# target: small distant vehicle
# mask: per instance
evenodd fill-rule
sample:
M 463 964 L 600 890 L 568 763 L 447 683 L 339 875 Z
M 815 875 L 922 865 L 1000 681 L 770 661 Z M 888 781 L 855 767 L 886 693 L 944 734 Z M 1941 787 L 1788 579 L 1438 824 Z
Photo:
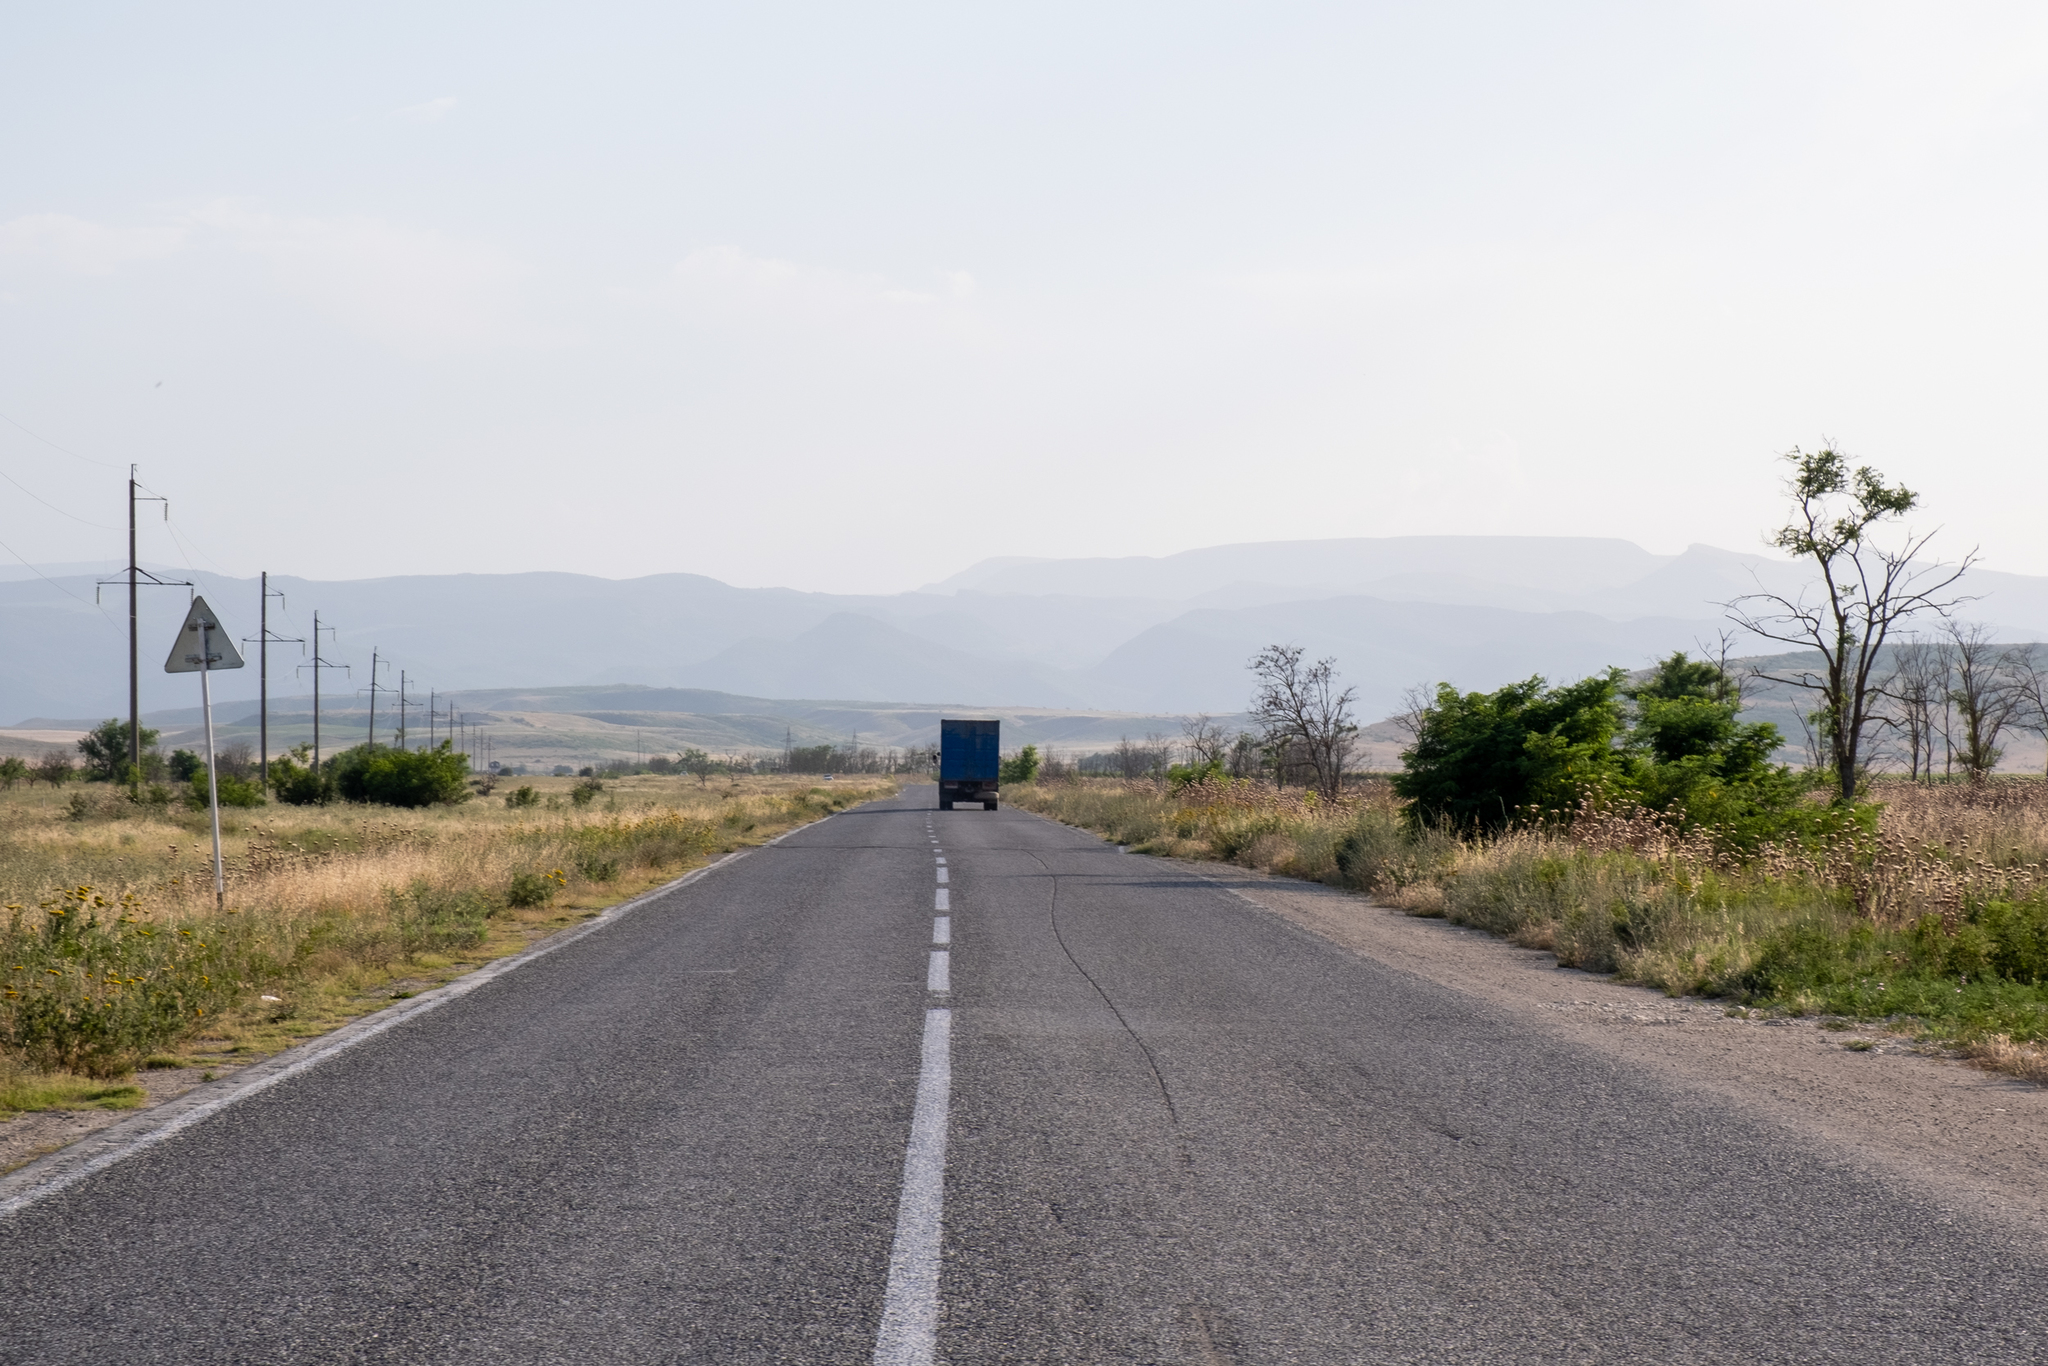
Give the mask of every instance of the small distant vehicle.
M 939 809 L 951 810 L 957 802 L 980 803 L 988 811 L 998 810 L 999 746 L 999 720 L 942 719 L 940 725 Z

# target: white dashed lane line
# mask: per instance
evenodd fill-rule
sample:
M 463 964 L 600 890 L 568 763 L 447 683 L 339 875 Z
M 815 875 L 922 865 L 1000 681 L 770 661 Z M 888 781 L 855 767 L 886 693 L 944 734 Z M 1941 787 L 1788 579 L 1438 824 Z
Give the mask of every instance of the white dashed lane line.
M 927 1008 L 919 1079 L 880 1330 L 872 1360 L 878 1366 L 932 1366 L 936 1356 L 945 1156 L 949 1123 L 951 1011 L 942 1005 Z M 927 828 L 936 862 L 935 910 L 931 941 L 934 946 L 951 945 L 951 922 L 946 859 L 928 823 Z M 929 994 L 950 995 L 950 947 L 935 947 L 930 952 L 926 986 Z
M 872 1360 L 878 1366 L 931 1366 L 935 1358 L 938 1316 L 945 1157 L 949 1116 L 951 1014 L 945 1007 L 927 1010 L 920 1073 L 879 1336 Z

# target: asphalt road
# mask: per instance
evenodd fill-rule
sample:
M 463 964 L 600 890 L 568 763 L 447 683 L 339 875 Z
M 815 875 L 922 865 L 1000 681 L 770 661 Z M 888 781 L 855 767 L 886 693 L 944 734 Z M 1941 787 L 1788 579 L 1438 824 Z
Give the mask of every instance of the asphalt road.
M 2044 1248 L 2006 1227 L 1955 1211 L 1568 1044 L 1529 1036 L 1467 998 L 1329 946 L 1192 875 L 1013 811 L 937 813 L 927 786 L 818 824 L 0 1221 L 0 1362 L 870 1362 L 886 1304 L 916 1317 L 905 1175 L 920 1084 L 943 1118 L 943 1217 L 936 1299 L 936 1357 L 945 1362 L 1998 1362 L 2048 1358 Z M 946 988 L 933 967 L 938 857 L 947 860 Z M 951 1026 L 934 1054 L 932 1011 Z M 917 1359 L 914 1330 L 891 1359 Z

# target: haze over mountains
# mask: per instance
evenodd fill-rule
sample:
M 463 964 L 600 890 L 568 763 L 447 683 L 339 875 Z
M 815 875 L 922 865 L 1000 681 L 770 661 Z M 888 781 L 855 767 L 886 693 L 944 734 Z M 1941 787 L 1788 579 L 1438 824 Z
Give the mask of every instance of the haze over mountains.
M 1788 562 L 1701 546 L 1662 556 L 1616 538 L 1414 537 L 1259 543 L 1213 547 L 1160 558 L 988 560 L 913 593 L 864 596 L 734 587 L 697 574 L 664 574 L 622 581 L 560 573 L 422 576 L 317 583 L 273 574 L 286 599 L 271 618 L 278 635 L 309 636 L 313 610 L 335 631 L 322 652 L 354 669 L 325 683 L 338 703 L 366 684 L 372 648 L 419 692 L 607 683 L 702 689 L 761 697 L 1099 709 L 1151 713 L 1240 711 L 1248 693 L 1245 661 L 1263 645 L 1283 640 L 1335 658 L 1369 718 L 1393 712 L 1407 686 L 1441 680 L 1480 689 L 1537 673 L 1564 680 L 1613 664 L 1637 668 L 1662 653 L 1711 641 L 1726 624 L 1718 604 L 1761 587 L 1796 591 L 1802 572 Z M 95 572 L 0 581 L 0 613 L 11 640 L 0 656 L 0 717 L 82 719 L 126 710 L 125 588 L 108 589 L 93 606 Z M 2005 640 L 2048 639 L 2048 579 L 1975 570 L 1970 617 L 1991 623 Z M 160 671 L 187 598 L 185 590 L 145 589 L 141 637 L 144 709 L 191 706 L 193 682 Z M 185 571 L 239 636 L 257 633 L 256 581 Z M 273 697 L 309 692 L 298 644 L 272 645 Z M 255 697 L 254 667 L 219 680 L 223 701 Z

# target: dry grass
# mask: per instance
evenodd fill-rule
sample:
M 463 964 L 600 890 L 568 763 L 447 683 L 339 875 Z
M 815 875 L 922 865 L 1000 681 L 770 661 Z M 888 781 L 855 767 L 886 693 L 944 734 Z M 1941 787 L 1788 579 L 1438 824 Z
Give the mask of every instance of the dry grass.
M 17 788 L 0 796 L 0 932 L 10 923 L 5 1009 L 68 983 L 82 1008 L 135 1001 L 149 970 L 113 983 L 115 973 L 75 973 L 60 954 L 37 973 L 28 953 L 47 947 L 59 914 L 94 917 L 115 934 L 155 933 L 154 945 L 210 942 L 213 958 L 151 961 L 159 987 L 203 971 L 222 1008 L 195 1015 L 213 997 L 187 992 L 183 1038 L 120 1040 L 92 1055 L 89 1070 L 115 1076 L 147 1054 L 177 1043 L 199 1063 L 249 1060 L 507 953 L 735 848 L 755 844 L 837 809 L 896 790 L 890 779 L 821 782 L 807 777 L 741 778 L 702 786 L 694 778 L 650 776 L 609 780 L 593 801 L 574 804 L 575 779 L 529 778 L 453 808 L 271 807 L 223 813 L 227 914 L 215 913 L 207 823 L 201 814 L 137 806 L 109 788 L 62 791 Z M 535 788 L 537 804 L 514 808 L 502 799 L 522 784 Z
M 2000 1034 L 1966 1044 L 1962 1050 L 1964 1056 L 1981 1068 L 2048 1086 L 2048 1050 L 2036 1044 L 2016 1044 L 2007 1035 Z

